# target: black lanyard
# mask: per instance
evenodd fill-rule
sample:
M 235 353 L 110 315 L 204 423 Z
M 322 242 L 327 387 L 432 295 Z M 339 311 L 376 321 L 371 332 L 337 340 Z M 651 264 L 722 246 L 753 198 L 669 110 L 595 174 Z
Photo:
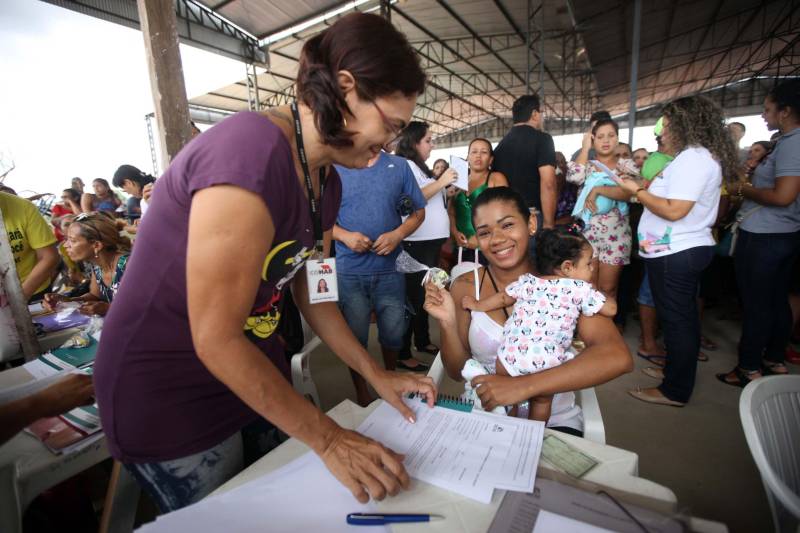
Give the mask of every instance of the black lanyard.
M 298 154 L 304 175 L 313 226 L 315 251 L 321 256 L 323 252 L 323 236 L 321 216 L 321 205 L 318 205 L 317 201 L 314 195 L 313 187 L 302 137 L 302 132 L 298 109 L 296 102 L 292 102 L 291 107 L 295 125 L 295 135 Z M 323 197 L 325 177 L 325 169 L 320 167 L 320 203 Z

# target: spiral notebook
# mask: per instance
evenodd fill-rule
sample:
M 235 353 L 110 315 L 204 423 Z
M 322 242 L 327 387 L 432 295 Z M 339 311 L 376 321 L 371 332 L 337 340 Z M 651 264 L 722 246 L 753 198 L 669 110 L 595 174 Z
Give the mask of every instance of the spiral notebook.
M 445 408 L 468 413 L 472 411 L 474 407 L 474 401 L 463 396 L 459 396 L 442 394 L 438 394 L 434 403 L 434 405 Z M 417 398 L 423 403 L 427 401 L 426 396 L 415 393 L 411 393 L 408 398 Z

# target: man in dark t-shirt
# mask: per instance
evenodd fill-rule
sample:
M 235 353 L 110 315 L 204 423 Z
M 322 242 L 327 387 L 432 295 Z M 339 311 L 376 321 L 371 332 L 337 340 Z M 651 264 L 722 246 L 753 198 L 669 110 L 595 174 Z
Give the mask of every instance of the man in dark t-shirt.
M 512 106 L 512 113 L 514 125 L 498 145 L 494 153 L 493 170 L 501 172 L 508 178 L 510 186 L 522 195 L 529 207 L 535 207 L 542 215 L 541 223 L 546 227 L 554 226 L 556 204 L 555 153 L 553 140 L 550 135 L 541 131 L 542 116 L 538 97 L 534 95 L 526 95 L 517 99 Z

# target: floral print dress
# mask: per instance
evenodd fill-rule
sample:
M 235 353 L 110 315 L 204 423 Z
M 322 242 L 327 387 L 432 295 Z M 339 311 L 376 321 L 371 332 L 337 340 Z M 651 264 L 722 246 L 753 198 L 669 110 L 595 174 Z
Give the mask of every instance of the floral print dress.
M 620 212 L 618 208 L 613 208 L 607 213 L 599 215 L 592 215 L 584 231 L 584 235 L 593 246 L 595 254 L 601 263 L 617 266 L 623 266 L 630 263 L 632 236 L 628 215 Z M 597 167 L 590 161 L 586 165 L 573 162 L 568 164 L 567 182 L 583 186 L 587 176 L 595 172 L 605 172 Z M 630 160 L 620 160 L 615 173 L 620 176 L 619 167 L 625 168 Z
M 607 298 L 587 282 L 568 278 L 545 279 L 524 273 L 519 279 L 506 287 L 506 293 L 516 299 L 513 310 L 504 327 L 503 341 L 498 351 L 498 357 L 510 375 L 516 376 L 534 373 L 560 365 L 574 356 L 570 348 L 578 319 L 581 314 L 591 316 L 599 312 Z

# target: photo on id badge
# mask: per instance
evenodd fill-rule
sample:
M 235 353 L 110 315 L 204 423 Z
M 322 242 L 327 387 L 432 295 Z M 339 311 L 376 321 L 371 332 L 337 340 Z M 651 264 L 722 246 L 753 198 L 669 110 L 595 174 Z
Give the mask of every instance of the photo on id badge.
M 306 264 L 306 272 L 308 284 L 309 300 L 311 304 L 326 302 L 338 302 L 338 289 L 336 273 L 335 258 L 329 258 L 322 260 L 309 259 Z

